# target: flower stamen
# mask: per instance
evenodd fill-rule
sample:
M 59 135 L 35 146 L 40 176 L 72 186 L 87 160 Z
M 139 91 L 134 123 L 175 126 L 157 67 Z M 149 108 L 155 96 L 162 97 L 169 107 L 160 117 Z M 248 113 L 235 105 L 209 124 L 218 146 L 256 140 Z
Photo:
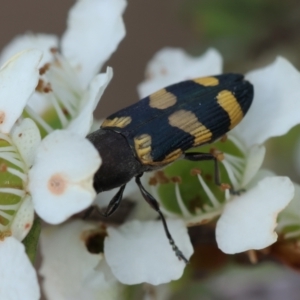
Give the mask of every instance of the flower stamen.
M 67 118 L 62 109 L 58 103 L 58 101 L 56 97 L 52 94 L 48 96 L 48 98 L 52 104 L 57 114 L 59 120 L 62 126 L 62 128 L 65 128 L 67 126 L 68 122 Z
M 11 146 L 6 146 L 8 147 L 0 147 L 0 152 L 14 152 L 15 150 L 15 148 Z
M 27 105 L 25 109 L 26 112 L 30 117 L 31 118 L 45 130 L 48 134 L 52 132 L 53 131 L 52 127 L 45 122 L 36 112 Z
M 0 153 L 0 158 L 1 158 L 9 162 L 22 169 L 23 171 L 25 168 L 25 164 L 16 158 L 15 154 L 9 153 Z
M 192 215 L 187 208 L 184 203 L 183 199 L 182 199 L 179 187 L 179 184 L 177 183 L 175 183 L 175 189 L 176 199 L 182 214 L 185 217 L 191 217 Z
M 21 197 L 24 197 L 25 195 L 25 191 L 19 189 L 11 188 L 0 188 L 0 193 L 11 194 Z
M 207 195 L 213 207 L 215 207 L 215 208 L 220 206 L 220 204 L 217 199 L 212 192 L 208 186 L 203 179 L 201 175 L 198 174 L 197 176 L 200 183 L 203 189 Z
M 235 188 L 239 187 L 239 183 L 240 179 L 242 176 L 242 172 L 244 168 L 244 161 L 242 158 L 225 153 L 225 158 L 222 162 L 226 170 L 228 175 L 231 182 L 234 187 Z
M 27 179 L 27 175 L 18 170 L 8 167 L 7 170 L 10 173 L 18 177 L 24 182 L 26 182 Z

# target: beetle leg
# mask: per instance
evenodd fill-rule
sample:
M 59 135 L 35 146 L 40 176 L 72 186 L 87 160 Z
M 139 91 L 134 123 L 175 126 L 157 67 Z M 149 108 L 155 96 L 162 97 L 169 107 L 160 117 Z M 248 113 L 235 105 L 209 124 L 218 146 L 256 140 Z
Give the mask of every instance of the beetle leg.
M 123 197 L 123 193 L 126 186 L 126 184 L 122 186 L 121 187 L 116 194 L 109 203 L 104 213 L 103 214 L 99 207 L 95 205 L 90 207 L 86 212 L 83 218 L 84 219 L 88 218 L 92 213 L 95 209 L 101 216 L 108 217 L 114 213 L 116 211 L 120 204 Z
M 109 203 L 106 209 L 106 210 L 103 215 L 104 217 L 108 217 L 114 213 L 116 211 L 120 204 L 123 197 L 123 193 L 126 186 L 126 184 L 124 184 L 119 190 Z
M 221 186 L 220 174 L 218 162 L 217 158 L 212 154 L 211 153 L 195 152 L 189 152 L 184 154 L 184 159 L 186 159 L 192 161 L 198 161 L 213 160 L 214 162 L 214 180 L 216 185 Z
M 213 154 L 212 153 L 194 152 L 189 152 L 184 154 L 184 159 L 186 159 L 192 161 L 198 161 L 213 160 L 214 162 L 214 181 L 216 185 L 222 188 L 223 187 L 227 185 L 222 183 L 221 183 L 219 166 L 217 157 Z M 230 187 L 229 186 L 229 190 L 230 194 L 234 195 L 238 195 L 245 190 L 235 190 L 234 188 Z
M 148 192 L 145 189 L 142 184 L 140 180 L 140 178 L 143 174 L 143 173 L 137 176 L 136 177 L 136 182 L 142 194 L 142 195 L 146 201 L 159 215 L 162 221 L 165 232 L 170 244 L 172 248 L 179 260 L 183 260 L 187 265 L 188 261 L 186 258 L 176 245 L 170 233 L 164 216 L 159 208 L 159 204 L 155 198 Z

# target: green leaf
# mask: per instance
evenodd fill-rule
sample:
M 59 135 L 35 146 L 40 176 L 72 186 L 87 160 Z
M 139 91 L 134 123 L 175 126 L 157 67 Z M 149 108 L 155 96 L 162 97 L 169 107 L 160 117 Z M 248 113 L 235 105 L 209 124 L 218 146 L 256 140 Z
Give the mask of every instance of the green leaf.
M 37 217 L 34 221 L 33 225 L 29 233 L 23 241 L 24 247 L 25 245 L 26 252 L 32 264 L 34 264 L 36 256 L 37 251 L 37 247 L 41 230 L 41 220 L 38 218 Z

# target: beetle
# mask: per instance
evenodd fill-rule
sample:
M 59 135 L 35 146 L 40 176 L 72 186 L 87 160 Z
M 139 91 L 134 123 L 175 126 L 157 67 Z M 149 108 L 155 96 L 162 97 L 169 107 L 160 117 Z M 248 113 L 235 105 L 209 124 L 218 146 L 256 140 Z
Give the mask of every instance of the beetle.
M 237 125 L 244 117 L 252 103 L 254 92 L 253 84 L 244 79 L 243 75 L 230 73 L 220 75 L 198 78 L 177 83 L 164 88 L 144 98 L 138 102 L 111 115 L 102 123 L 101 128 L 87 136 L 88 140 L 96 147 L 103 161 L 101 166 L 94 176 L 94 187 L 97 193 L 119 187 L 118 191 L 112 199 L 103 215 L 107 217 L 117 209 L 121 201 L 126 184 L 134 177 L 143 197 L 159 215 L 162 221 L 166 235 L 177 257 L 187 263 L 188 261 L 176 245 L 168 229 L 166 221 L 155 198 L 143 187 L 140 179 L 144 172 L 160 169 L 180 158 L 193 161 L 214 160 L 214 178 L 217 185 L 221 186 L 217 157 L 213 153 L 191 152 L 185 153 L 189 149 L 213 142 L 223 136 Z

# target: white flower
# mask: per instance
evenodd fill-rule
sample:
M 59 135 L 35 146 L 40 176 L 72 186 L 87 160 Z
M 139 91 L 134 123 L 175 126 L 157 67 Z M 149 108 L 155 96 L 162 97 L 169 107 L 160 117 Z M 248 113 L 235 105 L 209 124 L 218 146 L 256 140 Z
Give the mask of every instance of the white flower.
M 2 234 L 10 230 L 13 221 L 16 225 L 12 228 L 16 229 L 12 233 L 16 238 L 23 239 L 29 231 L 32 225 L 33 217 L 33 209 L 31 204 L 31 209 L 26 209 L 26 213 L 20 222 L 16 213 L 21 206 L 23 201 L 26 203 L 26 208 L 30 207 L 31 200 L 26 195 L 26 191 L 24 188 L 27 183 L 27 177 L 24 173 L 29 172 L 25 162 L 31 159 L 31 155 L 25 154 L 23 159 L 20 155 L 18 149 L 18 143 L 13 143 L 17 136 L 14 134 L 17 120 L 20 116 L 30 96 L 33 92 L 38 82 L 38 71 L 37 67 L 41 57 L 40 51 L 33 50 L 23 52 L 15 56 L 4 65 L 0 70 L 0 107 L 2 119 L 2 123 L 0 126 L 0 137 L 2 141 L 0 156 L 2 160 L 2 172 L 6 172 L 7 176 L 10 180 L 1 183 L 0 194 L 7 195 L 8 199 L 0 206 L 1 216 L 1 222 L 0 227 Z M 24 146 L 24 153 L 27 152 L 27 146 Z M 13 213 L 7 213 L 10 209 Z M 16 187 L 11 188 L 11 184 Z
M 158 215 L 156 211 L 151 208 L 141 195 L 140 191 L 137 190 L 135 180 L 131 180 L 126 186 L 123 197 L 135 203 L 133 208 L 123 225 L 117 227 L 107 226 L 107 236 L 104 241 L 104 251 L 107 262 L 116 278 L 121 282 L 125 284 L 136 284 L 144 282 L 156 285 L 168 282 L 175 280 L 181 277 L 186 265 L 183 261 L 178 259 L 169 242 L 164 231 L 163 225 L 161 220 L 156 220 Z M 193 248 L 184 222 L 180 220 L 175 220 L 167 219 L 167 224 L 170 232 L 176 244 L 185 257 L 189 259 L 193 253 Z M 119 189 L 112 189 L 114 190 L 99 194 L 96 201 L 98 206 L 104 211 L 109 202 Z
M 226 253 L 232 254 L 253 249 L 257 250 L 262 249 L 276 242 L 278 236 L 275 232 L 277 215 L 286 207 L 289 201 L 293 198 L 294 192 L 294 188 L 292 183 L 288 177 L 275 177 L 267 177 L 257 183 L 258 184 L 239 197 L 235 197 L 225 205 L 224 210 L 217 224 L 216 233 L 216 238 L 220 249 Z
M 100 161 L 98 153 L 88 141 L 78 135 L 61 131 L 54 132 L 41 142 L 39 131 L 34 122 L 28 118 L 16 123 L 22 112 L 30 96 L 34 91 L 38 81 L 38 65 L 41 55 L 40 51 L 34 50 L 29 50 L 14 57 L 6 64 L 2 68 L 0 72 L 1 83 L 0 90 L 0 102 L 2 121 L 0 128 L 1 139 L 6 142 L 5 147 L 1 147 L 1 157 L 6 163 L 2 162 L 2 168 L 21 182 L 19 188 L 1 187 L 1 193 L 10 194 L 15 197 L 15 204 L 2 205 L 1 210 L 3 221 L 1 231 L 13 229 L 12 234 L 21 240 L 25 237 L 31 227 L 33 219 L 33 208 L 31 201 L 26 192 L 30 192 L 38 213 L 49 222 L 61 222 L 71 215 L 89 206 L 95 197 L 95 193 L 92 187 L 93 175 L 100 165 Z M 72 201 L 73 205 L 64 205 L 65 201 L 69 202 L 73 197 L 69 194 L 72 190 L 84 192 L 79 201 Z M 59 191 L 53 190 L 53 184 L 56 189 L 58 184 L 64 184 L 64 189 Z M 53 195 L 59 200 L 59 204 L 53 201 Z M 16 212 L 8 214 L 6 210 L 12 210 Z M 60 175 L 63 175 L 63 181 L 58 180 Z M 84 158 L 83 154 L 88 156 L 89 162 Z M 48 204 L 46 211 L 44 205 Z
M 252 105 L 244 119 L 228 136 L 231 145 L 226 150 L 226 146 L 219 146 L 224 148 L 224 159 L 222 163 L 235 190 L 246 188 L 246 192 L 231 197 L 228 192 L 225 200 L 216 196 L 203 179 L 201 175 L 197 174 L 199 180 L 198 187 L 202 187 L 207 195 L 208 203 L 192 212 L 188 209 L 181 193 L 182 188 L 180 184 L 175 184 L 175 192 L 180 212 L 188 225 L 200 224 L 208 221 L 217 216 L 223 214 L 217 223 L 217 241 L 220 248 L 226 253 L 234 253 L 251 249 L 260 249 L 266 247 L 276 241 L 277 236 L 274 230 L 276 226 L 276 220 L 278 213 L 286 207 L 294 195 L 294 186 L 287 177 L 277 177 L 261 168 L 265 153 L 264 143 L 268 138 L 284 134 L 293 126 L 300 123 L 300 102 L 295 99 L 300 99 L 300 74 L 285 58 L 278 58 L 273 64 L 260 70 L 251 72 L 245 76 L 254 86 L 254 99 Z M 203 68 L 207 73 L 202 72 L 201 65 L 197 65 L 197 70 L 192 69 L 186 62 L 187 58 L 182 55 L 178 58 L 178 49 L 164 49 L 155 56 L 148 66 L 151 74 L 149 78 L 139 86 L 139 91 L 142 98 L 150 92 L 149 87 L 153 91 L 161 88 L 154 74 L 160 74 L 156 77 L 169 84 L 190 78 L 200 77 L 206 75 L 213 75 L 210 70 L 206 71 L 206 65 L 200 57 L 198 61 L 203 63 Z M 210 61 L 210 66 L 215 70 L 220 70 L 221 58 Z M 209 57 L 216 52 L 209 50 L 204 57 Z M 178 214 L 171 213 L 165 210 L 170 216 L 178 217 Z M 154 190 L 155 194 L 159 197 L 159 191 Z M 175 62 L 175 59 L 181 59 L 182 62 Z M 230 153 L 233 146 L 235 149 L 234 153 Z M 181 78 L 177 74 L 183 74 Z
M 8 237 L 0 241 L 0 254 L 1 258 L 0 263 L 1 272 L 0 291 L 0 299 L 13 299 L 36 300 L 40 299 L 40 294 L 37 276 L 35 271 L 25 252 L 24 245 L 17 240 L 13 237 Z
M 26 236 L 30 229 L 33 221 L 33 204 L 39 215 L 47 221 L 53 223 L 62 222 L 71 215 L 89 206 L 94 199 L 95 193 L 93 186 L 93 176 L 100 165 L 100 159 L 97 150 L 85 138 L 71 132 L 63 131 L 55 131 L 41 141 L 39 130 L 33 121 L 27 118 L 21 120 L 21 114 L 30 96 L 34 91 L 38 81 L 38 65 L 41 55 L 39 50 L 28 50 L 17 55 L 5 64 L 0 71 L 1 84 L 0 89 L 0 103 L 2 118 L 2 123 L 0 127 L 0 136 L 3 143 L 0 149 L 0 155 L 2 159 L 2 170 L 10 180 L 8 184 L 3 182 L 0 192 L 7 195 L 8 199 L 0 208 L 2 217 L 1 232 L 12 231 L 12 235 L 21 240 Z M 8 210 L 13 211 L 8 214 Z M 32 206 L 31 197 L 33 201 Z
M 77 220 L 70 222 L 60 226 L 54 227 L 54 226 L 45 228 L 42 232 L 41 239 L 41 247 L 43 258 L 40 274 L 44 277 L 43 286 L 47 299 L 72 299 L 76 300 L 87 299 L 91 300 L 96 299 L 121 299 L 121 286 L 111 272 L 106 263 L 106 260 L 103 254 L 103 250 L 96 247 L 101 244 L 105 235 L 105 230 L 95 224 Z
M 135 220 L 116 228 L 110 227 L 107 228 L 108 236 L 105 240 L 105 245 L 104 250 L 108 265 L 111 267 L 113 273 L 119 281 L 125 284 L 136 284 L 145 282 L 156 285 L 168 282 L 178 279 L 182 276 L 185 266 L 185 262 L 177 258 L 166 237 L 161 221 L 146 221 L 142 222 Z M 178 247 L 188 260 L 193 253 L 193 249 L 184 223 L 180 220 L 167 220 L 168 227 Z
M 34 269 L 24 251 L 24 247 L 19 241 L 23 239 L 30 229 L 32 225 L 34 213 L 30 197 L 26 195 L 22 181 L 26 176 L 12 166 L 16 166 L 21 169 L 25 167 L 25 163 L 20 160 L 20 156 L 13 142 L 13 136 L 10 135 L 17 120 L 20 116 L 27 101 L 34 90 L 38 80 L 38 72 L 37 67 L 41 57 L 40 51 L 33 50 L 20 53 L 9 60 L 0 70 L 0 107 L 1 120 L 0 131 L 1 145 L 0 149 L 1 165 L 1 171 L 6 172 L 8 180 L 1 183 L 0 191 L 2 200 L 0 209 L 1 219 L 0 225 L 1 237 L 0 245 L 2 278 L 0 295 L 1 299 L 14 299 L 18 298 L 29 299 L 39 299 L 40 295 L 37 279 Z M 21 184 L 20 189 L 13 188 L 9 185 L 13 183 Z M 21 216 L 17 213 L 20 208 L 24 210 Z M 20 176 L 21 182 L 17 179 Z M 30 160 L 30 155 L 26 158 Z
M 37 212 L 45 221 L 52 223 L 58 223 L 63 221 L 73 214 L 89 206 L 95 197 L 95 193 L 92 187 L 93 175 L 100 164 L 99 156 L 96 150 L 84 138 L 90 130 L 93 120 L 93 112 L 107 85 L 112 77 L 112 71 L 109 67 L 106 73 L 96 75 L 99 69 L 115 49 L 125 33 L 122 17 L 126 2 L 122 0 L 106 1 L 82 0 L 76 2 L 69 14 L 68 27 L 61 41 L 62 55 L 53 49 L 59 46 L 57 36 L 42 34 L 28 34 L 16 38 L 2 51 L 1 61 L 23 48 L 38 48 L 43 51 L 43 58 L 39 66 L 39 76 L 36 69 L 34 86 L 30 87 L 30 105 L 25 106 L 28 99 L 26 92 L 16 88 L 10 90 L 17 95 L 12 98 L 18 97 L 18 105 L 14 106 L 15 112 L 15 119 L 8 120 L 2 124 L 3 132 L 7 132 L 6 126 L 12 126 L 23 110 L 39 124 L 42 136 L 47 135 L 57 128 L 67 128 L 69 133 L 62 131 L 54 132 L 41 141 L 40 131 L 30 119 L 25 119 L 14 127 L 11 133 L 13 141 L 7 140 L 8 144 L 14 144 L 21 157 L 15 165 L 22 168 L 13 175 L 23 182 L 22 186 L 28 186 L 28 190 L 33 197 L 33 201 Z M 21 228 L 20 222 L 29 229 L 27 218 L 32 220 L 33 216 L 28 213 L 31 200 L 27 198 L 25 210 L 18 212 L 16 228 Z M 49 123 L 48 115 L 43 115 L 37 103 L 46 103 L 47 107 L 54 110 L 57 117 Z M 7 96 L 3 95 L 3 107 L 8 106 Z M 25 193 L 12 188 L 9 193 Z M 11 156 L 16 154 L 8 152 L 2 155 Z M 9 160 L 15 163 L 15 156 Z M 19 97 L 18 92 L 23 93 L 23 97 Z M 33 93 L 35 86 L 37 91 Z
M 168 241 L 161 220 L 157 221 L 157 214 L 142 197 L 140 191 L 137 190 L 135 180 L 131 180 L 126 186 L 123 197 L 135 203 L 133 209 L 126 219 L 125 224 L 117 227 L 108 226 L 107 229 L 108 236 L 104 239 L 104 251 L 107 263 L 110 267 L 113 274 L 119 281 L 125 284 L 136 284 L 144 282 L 156 285 L 168 282 L 175 280 L 181 277 L 186 265 L 183 261 L 178 259 Z M 193 253 L 193 248 L 184 222 L 177 220 L 167 219 L 167 225 L 176 244 L 185 257 L 189 259 Z M 118 189 L 113 190 L 99 194 L 96 200 L 98 206 L 104 211 L 112 197 L 117 193 Z
M 169 244 L 160 221 L 150 221 L 142 222 L 135 220 L 124 224 L 118 228 L 108 227 L 107 232 L 103 226 L 81 221 L 73 221 L 58 227 L 48 227 L 42 231 L 41 241 L 43 262 L 40 272 L 45 278 L 44 285 L 45 291 L 49 299 L 59 299 L 64 295 L 69 299 L 83 299 L 86 295 L 90 299 L 95 299 L 96 295 L 103 294 L 112 294 L 108 299 L 115 297 L 119 287 L 118 281 L 125 284 L 135 284 L 147 282 L 155 285 L 175 280 L 181 277 L 185 266 L 184 262 L 178 260 Z M 173 234 L 176 243 L 189 259 L 193 251 L 184 223 L 180 220 L 169 220 L 168 225 Z M 104 250 L 102 245 L 104 240 Z M 68 251 L 64 251 L 67 247 Z
M 100 166 L 101 160 L 97 151 L 89 141 L 71 132 L 65 131 L 55 131 L 43 140 L 37 152 L 33 166 L 29 172 L 29 184 L 28 188 L 33 198 L 33 201 L 36 212 L 46 221 L 53 224 L 56 224 L 66 220 L 73 214 L 81 211 L 91 205 L 96 195 L 93 185 L 93 176 Z
M 160 89 L 177 82 L 193 78 L 219 74 L 222 72 L 222 58 L 216 49 L 210 49 L 202 56 L 197 58 L 187 55 L 181 48 L 164 48 L 157 53 L 147 66 L 146 71 L 146 77 L 147 79 L 138 86 L 138 91 L 141 98 L 143 98 L 155 92 Z
M 0 71 L 0 168 L 6 179 L 1 182 L 0 192 L 3 196 L 0 208 L 0 226 L 1 236 L 0 249 L 3 259 L 2 272 L 1 299 L 17 298 L 30 299 L 39 299 L 39 290 L 36 275 L 20 243 L 32 227 L 34 216 L 34 210 L 46 221 L 54 224 L 62 222 L 74 214 L 90 206 L 95 197 L 93 186 L 93 177 L 101 162 L 98 152 L 85 137 L 90 130 L 93 120 L 93 112 L 112 76 L 112 69 L 108 67 L 106 73 L 96 75 L 104 63 L 115 49 L 125 33 L 122 15 L 126 4 L 125 0 L 81 0 L 76 3 L 69 13 L 68 27 L 61 41 L 61 55 L 58 51 L 59 43 L 58 38 L 52 35 L 40 34 L 27 34 L 17 38 L 3 50 L 0 59 L 1 63 L 21 50 L 28 49 L 11 59 Z M 95 271 L 90 274 L 88 286 L 92 288 L 98 296 L 98 278 L 102 276 Z M 55 111 L 55 118 L 49 119 L 49 112 Z M 15 286 L 10 288 L 9 282 Z
M 41 246 L 43 261 L 40 272 L 44 277 L 44 288 L 49 299 L 59 299 L 63 295 L 75 299 L 97 299 L 95 295 L 103 294 L 107 295 L 108 299 L 114 299 L 119 292 L 121 287 L 118 281 L 127 284 L 134 284 L 146 282 L 156 285 L 178 279 L 182 276 L 185 263 L 178 260 L 169 244 L 162 227 L 159 221 L 150 221 L 144 222 L 136 221 L 128 222 L 118 228 L 109 227 L 106 232 L 105 228 L 95 224 L 77 220 L 63 225 L 43 229 L 41 239 Z M 184 223 L 179 220 L 170 220 L 169 227 L 174 233 L 173 235 L 176 242 L 188 258 L 192 255 L 193 249 L 188 237 Z M 104 250 L 102 245 L 104 240 Z M 67 247 L 68 251 L 64 251 Z
M 54 129 L 66 128 L 83 136 L 87 136 L 93 121 L 93 112 L 105 89 L 112 77 L 112 69 L 108 67 L 106 73 L 97 74 L 105 62 L 115 50 L 118 44 L 125 35 L 125 29 L 122 16 L 126 4 L 126 0 L 80 0 L 71 8 L 67 22 L 68 26 L 60 42 L 56 36 L 43 34 L 28 34 L 17 37 L 3 50 L 0 61 L 2 61 L 21 50 L 31 48 L 38 48 L 44 52 L 44 58 L 40 66 L 40 79 L 37 91 L 31 98 L 26 111 L 43 129 L 48 134 Z M 55 119 L 50 125 L 45 113 L 51 111 L 55 112 Z M 61 55 L 57 50 L 61 48 Z

